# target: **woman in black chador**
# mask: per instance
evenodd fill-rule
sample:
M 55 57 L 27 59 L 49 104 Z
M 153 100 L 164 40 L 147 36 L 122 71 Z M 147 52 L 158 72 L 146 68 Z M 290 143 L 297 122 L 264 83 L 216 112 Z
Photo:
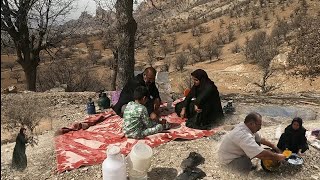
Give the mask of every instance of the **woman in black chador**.
M 14 148 L 12 162 L 12 167 L 15 169 L 22 171 L 27 167 L 27 161 L 26 152 L 25 154 L 27 140 L 26 135 L 26 130 L 25 128 L 21 128 L 19 133 L 16 139 L 16 143 Z
M 285 131 L 281 136 L 277 145 L 278 148 L 283 151 L 287 148 L 294 153 L 303 153 L 308 149 L 309 149 L 307 142 L 306 135 L 305 137 L 306 131 L 306 130 L 302 125 L 302 119 L 299 117 L 297 117 L 292 120 L 292 123 L 285 128 Z
M 207 74 L 203 69 L 198 69 L 191 73 L 194 84 L 186 97 L 184 101 L 177 104 L 175 110 L 177 114 L 184 118 L 184 117 L 188 118 L 186 125 L 188 127 L 198 129 L 210 129 L 213 123 L 224 116 L 221 104 L 219 93 L 216 86 L 215 86 L 214 82 L 209 79 Z

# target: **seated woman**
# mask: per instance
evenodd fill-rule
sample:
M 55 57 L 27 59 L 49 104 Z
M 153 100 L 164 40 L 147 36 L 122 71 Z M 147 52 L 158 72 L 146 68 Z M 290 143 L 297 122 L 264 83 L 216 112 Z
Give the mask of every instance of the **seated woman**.
M 292 123 L 285 128 L 285 131 L 281 136 L 277 145 L 278 148 L 283 151 L 287 148 L 288 149 L 294 153 L 303 153 L 307 150 L 309 149 L 307 142 L 306 135 L 305 137 L 306 131 L 306 130 L 302 125 L 302 119 L 299 117 L 297 117 L 292 120 Z
M 188 118 L 186 125 L 188 127 L 198 129 L 210 129 L 213 124 L 216 120 L 220 119 L 224 116 L 221 104 L 219 93 L 216 86 L 215 86 L 214 82 L 209 79 L 207 74 L 203 69 L 198 69 L 191 73 L 194 83 L 190 91 L 186 97 L 184 101 L 181 102 L 176 105 L 175 110 L 178 115 L 183 118 L 185 117 Z
M 151 120 L 148 114 L 147 108 L 144 105 L 147 103 L 149 95 L 147 88 L 143 86 L 138 86 L 134 91 L 134 101 L 130 101 L 127 105 L 124 111 L 123 117 L 124 121 L 123 126 L 123 130 L 125 134 L 126 137 L 131 138 L 140 139 L 145 137 L 146 136 L 150 135 L 155 134 L 169 128 L 169 124 L 165 122 L 159 122 L 161 121 L 156 122 L 155 120 Z

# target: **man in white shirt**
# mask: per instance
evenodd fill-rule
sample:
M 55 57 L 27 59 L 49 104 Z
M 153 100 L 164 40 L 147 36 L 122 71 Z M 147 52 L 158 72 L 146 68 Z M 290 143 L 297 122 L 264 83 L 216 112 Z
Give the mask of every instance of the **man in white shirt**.
M 281 161 L 285 159 L 284 155 L 280 154 L 281 152 L 275 145 L 263 138 L 257 133 L 261 128 L 262 122 L 262 117 L 259 113 L 253 112 L 246 116 L 244 122 L 239 124 L 230 132 L 226 134 L 220 145 L 218 152 L 219 159 L 221 163 L 226 165 L 231 168 L 237 170 L 241 172 L 248 172 L 254 167 L 250 159 L 257 158 L 264 160 L 267 159 Z M 272 152 L 261 147 L 260 144 L 268 146 L 276 151 L 277 153 Z

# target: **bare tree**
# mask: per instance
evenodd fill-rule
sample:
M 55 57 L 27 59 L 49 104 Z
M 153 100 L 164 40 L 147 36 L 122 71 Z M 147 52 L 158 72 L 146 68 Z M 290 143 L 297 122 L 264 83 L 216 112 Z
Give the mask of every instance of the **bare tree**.
M 27 89 L 34 91 L 36 90 L 36 85 L 37 67 L 40 61 L 40 52 L 57 43 L 60 42 L 65 34 L 65 29 L 59 28 L 58 23 L 69 13 L 72 8 L 73 0 L 27 0 L 21 1 L 5 0 L 1 0 L 1 31 L 7 32 L 14 44 L 17 56 L 17 61 L 22 67 L 26 77 Z
M 277 45 L 275 41 L 271 38 L 266 35 L 266 32 L 262 31 L 258 31 L 260 32 L 255 33 L 251 39 L 247 39 L 246 45 L 246 49 L 247 57 L 251 59 L 262 69 L 263 73 L 262 82 L 260 83 L 253 83 L 256 85 L 260 87 L 262 93 L 266 93 L 273 90 L 277 89 L 278 87 L 272 85 L 268 85 L 267 81 L 271 76 L 274 72 L 274 71 L 270 66 L 272 59 L 278 54 Z
M 264 68 L 263 75 L 261 83 L 254 82 L 253 84 L 256 85 L 261 88 L 261 93 L 264 94 L 270 92 L 279 88 L 278 86 L 270 85 L 267 84 L 268 79 L 270 78 L 275 71 L 275 70 L 268 68 L 266 68 L 265 70 Z

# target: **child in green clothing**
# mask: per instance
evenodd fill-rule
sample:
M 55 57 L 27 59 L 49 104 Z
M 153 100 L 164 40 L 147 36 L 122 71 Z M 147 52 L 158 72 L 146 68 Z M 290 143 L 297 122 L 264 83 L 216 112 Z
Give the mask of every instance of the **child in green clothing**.
M 131 138 L 140 139 L 145 137 L 146 136 L 158 133 L 168 128 L 168 123 L 164 124 L 158 123 L 155 121 L 151 120 L 148 114 L 147 108 L 144 106 L 148 100 L 149 93 L 148 92 L 147 88 L 143 86 L 138 86 L 134 91 L 134 98 L 135 100 L 128 103 L 124 111 L 123 117 L 124 121 L 123 126 L 123 130 L 126 136 L 126 137 Z

